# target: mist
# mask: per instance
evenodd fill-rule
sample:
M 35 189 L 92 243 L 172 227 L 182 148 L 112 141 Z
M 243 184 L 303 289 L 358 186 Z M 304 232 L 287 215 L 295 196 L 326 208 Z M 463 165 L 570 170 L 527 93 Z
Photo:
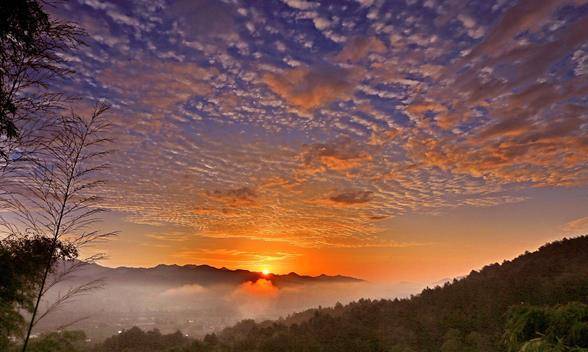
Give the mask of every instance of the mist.
M 146 280 L 128 279 L 132 276 L 125 272 L 125 280 L 118 279 L 112 275 L 105 278 L 103 287 L 76 298 L 51 315 L 37 327 L 39 332 L 67 327 L 84 330 L 91 339 L 97 341 L 134 326 L 144 329 L 158 329 L 165 334 L 179 330 L 190 337 L 201 337 L 208 333 L 218 331 L 244 319 L 253 319 L 257 321 L 276 319 L 311 308 L 333 306 L 338 302 L 343 304 L 362 298 L 386 298 L 405 297 L 420 291 L 425 285 L 413 283 L 378 284 L 362 281 L 321 282 L 321 277 L 312 278 L 299 276 L 294 283 L 284 282 L 284 276 L 259 277 L 239 282 L 205 284 L 201 283 L 185 283 L 175 284 L 173 280 Z M 84 271 L 80 276 L 53 289 L 45 299 L 50 302 L 80 280 L 90 276 Z M 140 275 L 151 274 L 148 269 L 140 269 L 146 271 Z

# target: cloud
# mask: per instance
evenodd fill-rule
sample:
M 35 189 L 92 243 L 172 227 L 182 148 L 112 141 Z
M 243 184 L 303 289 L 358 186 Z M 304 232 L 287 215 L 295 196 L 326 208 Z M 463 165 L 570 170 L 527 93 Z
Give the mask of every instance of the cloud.
M 127 63 L 119 63 L 107 68 L 100 73 L 98 78 L 103 86 L 114 90 L 119 94 L 123 95 L 125 101 L 134 100 L 127 104 L 157 112 L 170 112 L 176 108 L 178 104 L 187 102 L 191 97 L 211 94 L 212 88 L 209 80 L 218 72 L 214 69 L 206 69 L 194 63 L 188 63 L 157 61 L 138 61 Z
M 309 10 L 313 9 L 317 7 L 317 3 L 312 2 L 303 0 L 283 0 L 283 2 L 292 8 L 300 10 Z
M 528 200 L 528 197 L 520 196 L 505 195 L 503 196 L 480 196 L 473 198 L 465 199 L 463 203 L 465 205 L 480 207 L 489 207 L 499 205 L 517 203 L 522 202 Z
M 215 190 L 207 193 L 208 196 L 222 201 L 228 205 L 235 206 L 244 206 L 251 205 L 255 204 L 256 199 L 258 196 L 254 189 L 247 187 L 242 187 L 235 189 L 219 190 Z
M 304 247 L 362 247 L 386 245 L 380 236 L 386 224 L 376 221 L 414 212 L 439 212 L 458 206 L 491 206 L 522 200 L 518 191 L 534 186 L 558 187 L 588 183 L 588 152 L 585 60 L 587 20 L 582 11 L 562 6 L 577 6 L 581 1 L 499 1 L 484 8 L 481 1 L 427 1 L 425 13 L 415 4 L 399 7 L 391 17 L 377 0 L 347 6 L 325 6 L 316 1 L 252 2 L 245 10 L 233 2 L 186 0 L 169 4 L 133 2 L 122 5 L 87 0 L 85 6 L 73 1 L 67 8 L 81 15 L 64 16 L 87 24 L 92 37 L 71 64 L 83 76 L 69 87 L 96 100 L 106 96 L 116 114 L 119 154 L 113 162 L 113 186 L 104 191 L 110 208 L 124 212 L 127 221 L 159 225 L 156 234 L 143 234 L 153 246 L 172 240 L 191 250 L 195 238 L 236 241 L 245 238 Z M 195 258 L 237 260 L 239 254 L 252 261 L 264 259 L 245 254 L 197 252 Z M 188 228 L 190 236 L 175 235 L 161 227 L 178 224 Z M 288 258 L 277 251 L 262 253 L 267 260 Z M 240 27 L 246 23 L 256 31 L 252 34 Z M 286 61 L 297 67 L 279 69 Z
M 335 58 L 338 61 L 355 63 L 361 60 L 371 53 L 383 53 L 387 50 L 386 46 L 382 41 L 375 37 L 356 37 L 349 40 L 346 44 L 344 48 L 339 52 Z
M 234 11 L 232 7 L 222 1 L 208 0 L 180 0 L 174 2 L 169 11 L 170 15 L 180 23 L 179 29 L 189 38 L 194 39 L 203 39 L 226 36 L 234 33 L 235 28 Z
M 339 100 L 346 100 L 350 98 L 358 80 L 358 75 L 356 71 L 328 65 L 319 65 L 311 67 L 303 66 L 277 73 L 268 73 L 264 75 L 264 81 L 274 93 L 283 98 L 287 103 L 305 110 L 312 110 L 324 106 L 329 103 Z
M 584 234 L 588 233 L 588 217 L 583 217 L 570 221 L 563 226 L 563 231 L 567 234 Z
M 583 103 L 577 104 L 588 91 L 582 76 L 569 76 L 562 78 L 563 72 L 558 72 L 558 65 L 588 39 L 585 29 L 588 24 L 588 18 L 581 18 L 556 28 L 547 35 L 539 35 L 540 40 L 528 41 L 515 45 L 507 45 L 501 49 L 497 47 L 523 31 L 537 30 L 545 26 L 551 15 L 563 3 L 550 1 L 540 3 L 523 1 L 508 10 L 490 36 L 464 60 L 457 60 L 456 67 L 448 67 L 443 74 L 439 85 L 430 87 L 427 93 L 407 106 L 406 112 L 420 127 L 408 140 L 406 149 L 416 160 L 451 171 L 504 182 L 520 183 L 527 182 L 540 186 L 578 185 L 588 181 L 586 149 L 583 138 L 588 108 Z M 523 9 L 529 10 L 531 14 L 522 14 Z M 457 66 L 466 64 L 466 68 Z
M 444 118 L 448 114 L 448 109 L 445 105 L 430 101 L 416 101 L 407 106 L 406 110 L 407 114 L 417 122 L 421 122 L 427 119 L 427 114 L 433 113 L 436 114 L 436 118 L 442 126 L 446 126 L 443 124 Z
M 329 198 L 332 202 L 339 203 L 347 205 L 350 205 L 366 203 L 372 200 L 373 192 L 369 191 L 362 191 L 359 190 L 355 191 L 349 191 L 341 193 L 334 195 Z
M 274 262 L 281 262 L 299 256 L 299 253 L 266 250 L 268 251 L 254 250 L 229 249 L 223 248 L 200 248 L 202 249 L 188 250 L 177 252 L 174 256 L 193 262 L 201 262 L 216 265 L 229 266 L 237 268 L 252 267 L 258 267 L 262 265 L 270 265 Z
M 460 14 L 457 18 L 462 24 L 465 28 L 466 29 L 469 36 L 475 39 L 477 39 L 483 36 L 484 34 L 484 30 L 480 27 L 479 27 L 475 21 L 471 16 L 464 14 Z
M 228 299 L 236 305 L 243 316 L 262 316 L 275 309 L 277 301 L 280 296 L 280 290 L 278 287 L 274 286 L 271 280 L 259 279 L 254 282 L 249 281 L 242 284 L 229 295 Z
M 345 304 L 358 299 L 367 297 L 379 299 L 381 298 L 406 297 L 424 288 L 425 283 L 404 283 L 380 284 L 364 282 L 324 283 L 282 286 L 277 287 L 269 280 L 261 279 L 254 282 L 247 282 L 241 285 L 230 294 L 226 296 L 226 300 L 231 304 L 238 307 L 242 316 L 258 319 L 267 319 L 271 317 L 285 316 L 292 312 L 318 306 L 329 307 L 338 302 Z
M 168 289 L 161 293 L 161 296 L 173 298 L 180 297 L 190 297 L 194 295 L 200 294 L 206 291 L 205 287 L 195 284 L 191 284 L 189 285 L 185 285 L 180 287 Z
M 553 14 L 555 10 L 567 4 L 580 3 L 584 1 L 564 0 L 544 0 L 540 1 L 530 0 L 520 0 L 506 12 L 488 35 L 479 46 L 474 49 L 469 56 L 474 57 L 480 55 L 489 55 L 494 56 L 498 55 L 508 48 L 508 43 L 512 41 L 517 34 L 526 31 L 534 32 L 540 29 Z
M 238 296 L 242 294 L 249 296 L 262 297 L 266 298 L 269 297 L 276 297 L 279 289 L 275 286 L 271 280 L 263 279 L 259 279 L 253 282 L 249 281 L 242 284 L 241 285 L 234 294 Z
M 358 167 L 365 162 L 371 160 L 372 156 L 358 143 L 348 138 L 342 138 L 328 143 L 317 143 L 304 146 L 300 158 L 303 163 L 303 168 L 309 171 L 316 172 L 323 172 L 329 170 L 342 171 Z
M 190 236 L 189 235 L 185 233 L 175 232 L 172 232 L 168 233 L 163 233 L 147 234 L 146 237 L 159 241 L 176 242 L 184 242 L 188 240 Z

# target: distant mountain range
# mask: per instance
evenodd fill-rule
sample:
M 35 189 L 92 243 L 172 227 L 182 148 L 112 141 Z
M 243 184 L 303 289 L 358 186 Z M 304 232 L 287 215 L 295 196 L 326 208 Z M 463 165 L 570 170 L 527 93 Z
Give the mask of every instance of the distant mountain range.
M 81 318 L 85 318 L 73 326 L 87 332 L 91 338 L 99 340 L 111 335 L 121 329 L 129 328 L 135 325 L 145 328 L 156 328 L 166 331 L 180 330 L 193 336 L 202 336 L 206 333 L 223 328 L 245 318 L 271 319 L 312 307 L 332 305 L 338 302 L 348 302 L 357 298 L 368 284 L 360 279 L 340 275 L 334 276 L 323 275 L 315 276 L 300 275 L 294 272 L 282 275 L 214 267 L 207 265 L 159 265 L 149 268 L 116 267 L 111 268 L 95 264 L 85 264 L 80 267 L 65 281 L 52 288 L 46 298 L 47 303 L 54 301 L 70 289 L 95 280 L 103 280 L 102 288 L 87 292 L 41 321 L 37 331 L 55 330 Z
M 273 274 L 264 275 L 263 273 L 239 269 L 233 270 L 225 268 L 217 268 L 207 265 L 166 265 L 162 264 L 148 268 L 124 267 L 111 268 L 95 264 L 87 264 L 75 273 L 75 281 L 86 281 L 97 279 L 103 279 L 106 286 L 123 284 L 128 285 L 133 284 L 138 285 L 143 284 L 152 286 L 156 285 L 174 287 L 189 285 L 199 285 L 204 287 L 220 285 L 229 285 L 236 286 L 248 282 L 255 282 L 260 279 L 270 280 L 276 287 L 295 285 L 327 283 L 355 283 L 364 282 L 361 279 L 338 275 L 334 276 L 324 275 L 314 276 L 300 275 L 294 272 L 285 275 Z

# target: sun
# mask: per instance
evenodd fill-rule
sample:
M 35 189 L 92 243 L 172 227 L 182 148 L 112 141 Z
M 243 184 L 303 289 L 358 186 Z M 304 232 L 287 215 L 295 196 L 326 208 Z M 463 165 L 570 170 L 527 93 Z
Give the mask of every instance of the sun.
M 266 268 L 262 269 L 262 273 L 265 277 L 266 276 L 270 274 L 270 270 Z

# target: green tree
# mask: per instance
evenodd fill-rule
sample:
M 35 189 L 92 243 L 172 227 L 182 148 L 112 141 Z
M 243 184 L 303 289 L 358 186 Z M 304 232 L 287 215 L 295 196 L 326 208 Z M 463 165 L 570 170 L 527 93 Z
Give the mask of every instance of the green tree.
M 30 120 L 32 113 L 47 111 L 58 106 L 63 94 L 47 90 L 47 82 L 57 76 L 62 76 L 73 72 L 62 65 L 64 61 L 56 54 L 72 48 L 78 45 L 81 32 L 77 27 L 67 23 L 62 23 L 52 18 L 46 13 L 44 6 L 50 5 L 50 1 L 22 0 L 2 0 L 0 4 L 0 136 L 15 138 L 20 135 L 19 124 Z
M 99 281 L 90 282 L 60 294 L 55 302 L 50 302 L 45 310 L 39 309 L 42 299 L 51 288 L 80 266 L 79 262 L 69 263 L 56 271 L 56 264 L 59 260 L 76 258 L 79 248 L 96 239 L 110 235 L 93 230 L 91 226 L 98 218 L 103 209 L 99 207 L 96 189 L 103 182 L 93 176 L 106 165 L 100 159 L 109 152 L 104 147 L 109 140 L 105 136 L 109 125 L 103 114 L 107 107 L 97 106 L 91 117 L 80 117 L 72 111 L 71 115 L 61 113 L 67 99 L 63 92 L 55 90 L 50 83 L 56 78 L 66 77 L 72 74 L 61 54 L 79 46 L 82 33 L 77 26 L 59 21 L 49 15 L 45 8 L 53 5 L 53 0 L 5 0 L 0 2 L 0 238 L 8 238 L 3 245 L 7 257 L 20 255 L 27 259 L 27 254 L 19 253 L 18 241 L 44 244 L 36 247 L 38 260 L 24 266 L 20 269 L 7 267 L 9 274 L 4 280 L 6 296 L 2 295 L 0 325 L 0 343 L 22 324 L 22 317 L 15 315 L 15 309 L 23 309 L 31 313 L 22 348 L 25 352 L 33 328 L 39 320 L 76 295 L 99 286 Z M 63 249 L 68 249 L 70 255 L 61 255 Z M 97 256 L 83 259 L 96 260 Z
M 551 307 L 524 306 L 512 309 L 509 316 L 504 337 L 505 343 L 509 352 L 543 352 L 588 351 L 588 305 L 576 301 L 568 304 Z
M 7 350 L 9 337 L 18 334 L 23 326 L 24 320 L 20 313 L 21 309 L 31 313 L 34 308 L 36 290 L 46 265 L 47 255 L 52 245 L 51 240 L 45 237 L 37 236 L 28 236 L 20 238 L 10 237 L 0 241 L 0 350 Z M 55 251 L 51 261 L 52 266 L 59 260 L 70 260 L 77 257 L 77 249 L 70 244 L 59 241 L 55 246 Z
M 113 352 L 140 352 L 163 351 L 192 351 L 191 346 L 196 351 L 202 350 L 202 344 L 191 340 L 178 331 L 171 334 L 161 334 L 159 330 L 155 329 L 150 331 L 145 332 L 137 327 L 133 327 L 109 338 L 104 341 L 101 345 L 97 346 L 96 351 Z M 209 351 L 207 348 L 203 350 Z
M 461 352 L 465 350 L 465 346 L 463 340 L 463 335 L 459 330 L 455 329 L 451 329 L 444 335 L 444 341 L 441 347 L 441 352 Z
M 86 340 L 86 334 L 82 331 L 64 331 L 62 332 L 53 332 L 42 335 L 38 338 L 32 341 L 26 351 L 33 352 L 84 352 L 89 350 L 89 346 Z

